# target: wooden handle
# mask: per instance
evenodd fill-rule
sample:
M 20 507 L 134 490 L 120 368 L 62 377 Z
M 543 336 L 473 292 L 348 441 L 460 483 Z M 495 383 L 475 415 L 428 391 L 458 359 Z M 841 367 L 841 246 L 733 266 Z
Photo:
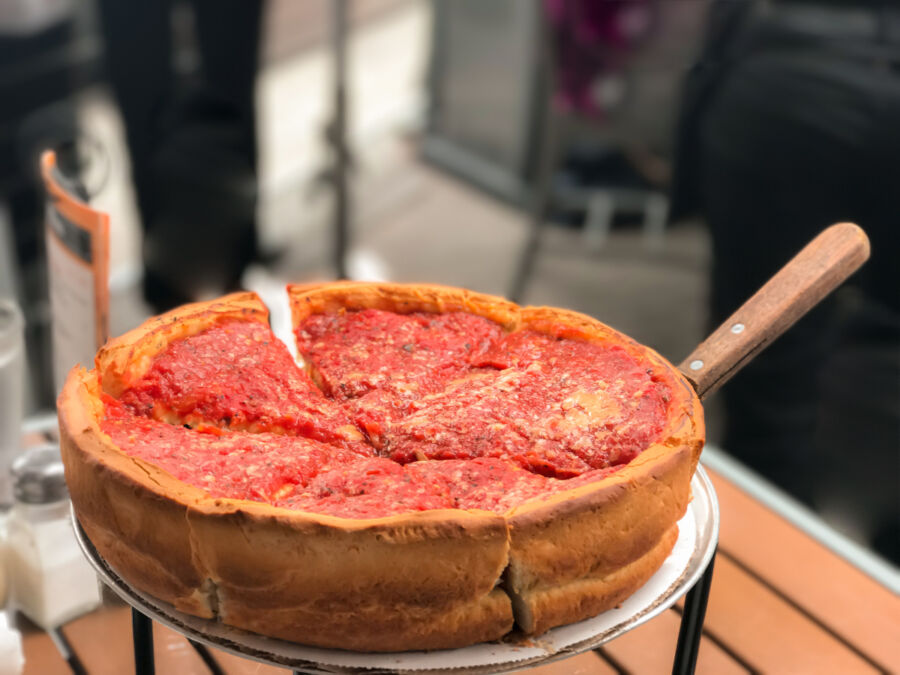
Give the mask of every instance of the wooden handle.
M 766 347 L 858 269 L 869 258 L 869 241 L 862 229 L 851 223 L 841 223 L 830 226 L 816 237 L 687 357 L 679 366 L 679 370 L 689 379 L 701 399 L 714 391 L 728 380 L 758 353 Z

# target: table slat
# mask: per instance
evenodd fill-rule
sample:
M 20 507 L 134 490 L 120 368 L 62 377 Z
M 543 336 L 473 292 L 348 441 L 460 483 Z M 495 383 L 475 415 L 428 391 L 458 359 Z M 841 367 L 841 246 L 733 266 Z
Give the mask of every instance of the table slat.
M 130 608 L 120 607 L 104 608 L 76 620 L 67 625 L 65 632 L 91 675 L 118 675 L 133 671 L 133 661 Z M 157 673 L 178 673 L 182 675 L 208 675 L 209 671 L 199 656 L 182 635 L 158 623 L 154 623 L 154 655 Z M 24 675 L 70 675 L 70 671 L 47 634 L 38 630 L 29 630 L 25 635 L 26 665 Z M 617 671 L 595 653 L 588 652 L 567 659 L 521 671 L 530 675 L 616 675 Z M 286 669 L 266 665 L 210 647 L 210 651 L 228 675 L 285 675 Z
M 104 607 L 70 622 L 64 626 L 63 632 L 87 671 L 92 675 L 116 675 L 133 670 L 131 625 L 129 608 L 117 606 L 112 608 Z M 71 671 L 60 656 L 54 644 L 46 633 L 35 629 L 24 632 L 23 639 L 26 659 L 25 674 L 70 675 Z
M 133 672 L 133 656 L 130 608 L 117 606 L 103 608 L 67 624 L 64 631 L 70 643 L 90 675 L 117 675 Z M 182 675 L 209 675 L 209 671 L 199 656 L 183 636 L 164 626 L 154 623 L 154 656 L 157 673 L 178 673 Z M 72 675 L 47 633 L 32 629 L 23 634 L 26 660 L 24 675 Z M 213 649 L 216 658 L 230 675 L 284 675 L 285 669 L 266 666 Z
M 25 664 L 23 675 L 70 675 L 71 671 L 46 633 L 34 631 L 23 634 L 23 647 L 25 659 Z M 81 657 L 82 650 L 76 645 L 76 649 Z M 90 660 L 82 657 L 84 661 Z
M 850 564 L 712 471 L 708 470 L 718 496 L 721 514 L 720 547 L 782 594 L 804 609 L 887 670 L 900 673 L 900 598 Z
M 608 652 L 613 659 L 633 673 L 662 674 L 671 672 L 673 664 L 680 623 L 680 615 L 673 611 L 666 611 L 648 622 L 603 646 L 603 651 Z M 706 636 L 701 641 L 696 670 L 698 675 L 737 675 L 747 673 L 746 669 Z
M 806 673 L 877 673 L 877 669 L 790 603 L 742 569 L 720 551 L 716 563 L 705 626 L 706 632 L 714 636 L 753 668 L 763 672 Z

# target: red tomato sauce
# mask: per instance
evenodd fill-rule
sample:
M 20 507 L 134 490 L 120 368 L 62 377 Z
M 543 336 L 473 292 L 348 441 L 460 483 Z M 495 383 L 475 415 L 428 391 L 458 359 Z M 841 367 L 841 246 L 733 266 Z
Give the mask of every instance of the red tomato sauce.
M 558 340 L 535 333 L 523 332 L 510 337 L 503 361 L 508 367 L 499 371 L 485 371 L 450 384 L 445 391 L 418 401 L 417 411 L 392 426 L 385 439 L 385 449 L 397 462 L 410 462 L 417 458 L 444 459 L 491 457 L 506 458 L 533 472 L 561 478 L 573 477 L 591 470 L 626 464 L 658 438 L 668 414 L 669 388 L 619 346 L 572 340 Z
M 553 490 L 557 481 L 529 472 L 510 462 L 493 458 L 478 458 L 470 460 L 423 461 L 406 465 L 407 470 L 414 475 L 443 480 L 454 507 L 461 509 L 481 509 L 501 513 L 522 502 Z
M 302 489 L 319 473 L 361 457 L 359 449 L 367 446 L 359 444 L 353 449 L 331 445 L 302 437 L 268 433 L 253 433 L 223 430 L 217 427 L 186 428 L 137 415 L 117 401 L 105 397 L 105 415 L 101 422 L 101 429 L 129 456 L 140 458 L 165 470 L 177 479 L 206 491 L 212 496 L 254 500 L 274 503 Z
M 263 323 L 232 321 L 174 343 L 155 359 L 148 373 L 117 401 L 106 397 L 102 430 L 128 454 L 157 465 L 179 480 L 207 491 L 211 496 L 260 501 L 288 508 L 350 518 L 377 518 L 405 512 L 450 508 L 504 512 L 527 501 L 599 480 L 622 467 L 660 437 L 669 412 L 670 384 L 621 346 L 521 331 L 507 335 L 493 322 L 466 313 L 402 315 L 375 310 L 311 316 L 297 330 L 298 342 L 323 388 L 319 389 Z M 353 423 L 366 434 L 367 444 Z
M 340 401 L 355 401 L 346 407 L 356 424 L 377 447 L 382 447 L 384 431 L 395 420 L 410 412 L 410 403 L 424 396 L 441 391 L 447 383 L 468 371 L 472 361 L 480 360 L 503 335 L 501 327 L 487 319 L 463 312 L 440 314 L 419 313 L 401 314 L 372 309 L 355 312 L 311 315 L 296 330 L 299 349 L 315 370 L 326 394 Z
M 155 358 L 147 374 L 122 394 L 121 401 L 135 412 L 164 420 L 173 415 L 184 421 L 201 420 L 206 423 L 232 429 L 292 433 L 323 441 L 356 441 L 362 438 L 349 419 L 336 403 L 326 398 L 305 372 L 297 366 L 284 344 L 277 339 L 267 325 L 258 322 L 230 321 L 216 325 L 199 334 L 175 342 Z
M 299 491 L 278 504 L 311 512 L 350 518 L 369 518 L 384 517 L 400 513 L 444 508 L 470 510 L 485 510 L 501 513 L 529 499 L 558 491 L 563 482 L 530 473 L 507 461 L 484 458 L 472 460 L 424 461 L 403 466 L 386 458 L 358 459 L 352 463 L 318 474 L 304 491 Z
M 333 314 L 314 314 L 301 323 L 296 332 L 301 353 L 310 360 L 320 376 L 326 393 L 339 400 L 359 397 L 372 390 L 388 390 L 403 396 L 421 396 L 441 389 L 443 384 L 468 368 L 471 361 L 480 359 L 503 334 L 500 326 L 478 316 L 459 312 L 443 314 L 414 313 L 401 314 L 371 309 L 362 311 Z
M 278 504 L 290 508 L 329 515 L 352 518 L 373 518 L 390 516 L 398 513 L 446 508 L 453 508 L 453 502 L 441 480 L 417 476 L 399 464 L 383 457 L 355 461 L 319 474 L 310 484 L 305 491 Z

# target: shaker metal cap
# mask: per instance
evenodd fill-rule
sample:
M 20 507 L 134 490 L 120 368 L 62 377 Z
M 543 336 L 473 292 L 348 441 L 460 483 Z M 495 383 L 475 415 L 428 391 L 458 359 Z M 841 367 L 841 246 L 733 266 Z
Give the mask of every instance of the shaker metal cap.
M 48 504 L 68 499 L 68 493 L 64 475 L 64 471 L 58 445 L 47 445 L 30 449 L 12 463 L 13 494 L 16 501 L 28 504 Z

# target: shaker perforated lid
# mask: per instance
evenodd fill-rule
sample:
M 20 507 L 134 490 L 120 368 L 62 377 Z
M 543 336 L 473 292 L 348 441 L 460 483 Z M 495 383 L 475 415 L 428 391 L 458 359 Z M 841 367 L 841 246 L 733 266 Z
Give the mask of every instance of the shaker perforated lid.
M 68 497 L 63 467 L 58 446 L 48 445 L 30 449 L 14 461 L 12 467 L 13 485 L 13 493 L 16 501 L 28 504 L 48 504 L 61 501 Z
M 2 360 L 4 355 L 17 349 L 23 342 L 24 319 L 18 305 L 12 300 L 4 298 L 0 298 L 0 360 Z

